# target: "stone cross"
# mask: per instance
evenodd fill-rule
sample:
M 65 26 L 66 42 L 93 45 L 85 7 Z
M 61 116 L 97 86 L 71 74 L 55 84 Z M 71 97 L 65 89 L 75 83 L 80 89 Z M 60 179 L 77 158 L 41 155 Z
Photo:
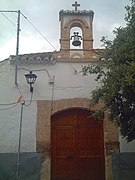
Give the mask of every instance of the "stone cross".
M 75 7 L 75 11 L 77 11 L 77 7 L 81 6 L 79 5 L 81 4 L 77 4 L 77 1 L 74 2 L 76 3 L 71 5 Z

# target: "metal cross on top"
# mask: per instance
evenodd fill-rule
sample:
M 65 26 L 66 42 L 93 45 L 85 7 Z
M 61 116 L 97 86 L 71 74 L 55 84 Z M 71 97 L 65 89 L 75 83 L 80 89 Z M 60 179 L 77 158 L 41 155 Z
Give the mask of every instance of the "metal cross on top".
M 75 7 L 75 11 L 77 11 L 77 7 L 80 7 L 80 4 L 77 4 L 77 1 L 74 2 L 76 3 L 71 5 Z

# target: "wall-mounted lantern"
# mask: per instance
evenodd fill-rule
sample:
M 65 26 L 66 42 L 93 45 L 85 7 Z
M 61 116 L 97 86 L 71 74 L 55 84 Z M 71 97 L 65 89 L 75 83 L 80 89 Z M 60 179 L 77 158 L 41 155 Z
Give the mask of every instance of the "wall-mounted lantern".
M 30 92 L 33 93 L 33 86 L 31 86 L 35 83 L 37 76 L 38 75 L 32 74 L 32 71 L 30 71 L 29 74 L 25 74 L 25 77 L 27 82 L 30 86 Z

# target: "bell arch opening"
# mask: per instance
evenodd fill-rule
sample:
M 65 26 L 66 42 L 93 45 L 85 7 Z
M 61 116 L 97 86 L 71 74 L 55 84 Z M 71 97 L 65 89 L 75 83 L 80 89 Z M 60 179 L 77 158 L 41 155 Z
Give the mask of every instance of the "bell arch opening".
M 71 27 L 70 32 L 70 49 L 83 49 L 83 33 L 81 28 L 76 26 L 72 26 L 74 27 Z

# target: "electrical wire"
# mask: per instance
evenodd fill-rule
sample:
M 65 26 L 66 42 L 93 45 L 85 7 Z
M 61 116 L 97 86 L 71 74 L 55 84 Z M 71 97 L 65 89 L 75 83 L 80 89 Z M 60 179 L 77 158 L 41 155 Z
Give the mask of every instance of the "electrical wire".
M 30 106 L 33 100 L 33 93 L 31 93 L 31 96 L 29 104 L 25 104 L 24 102 L 24 106 Z
M 10 23 L 16 27 L 16 24 L 9 19 L 5 14 L 1 12 L 1 13 Z
M 13 105 L 14 106 L 4 108 L 0 108 L 0 110 L 6 110 L 11 109 L 18 105 L 19 102 L 15 102 L 17 103 Z
M 49 74 L 48 70 L 44 69 L 41 69 L 37 70 L 32 70 L 35 71 L 46 71 L 49 78 L 50 78 L 50 74 Z
M 28 71 L 32 71 L 32 70 L 24 68 L 19 68 L 17 69 Z
M 20 13 L 28 22 L 42 37 L 55 49 L 53 50 L 56 50 L 55 46 L 44 36 L 32 22 L 21 12 Z M 11 24 L 12 22 L 12 26 L 13 24 L 16 28 L 16 24 L 9 19 L 2 11 L 1 13 Z M 12 12 L 16 12 L 18 11 L 14 11 Z M 8 12 L 8 11 L 7 10 L 7 12 Z M 9 12 L 10 12 L 10 11 L 9 10 Z
M 1 104 L 0 102 L 0 106 L 4 106 L 7 105 L 8 106 L 13 105 L 17 103 L 18 103 L 18 101 L 16 102 L 9 103 L 5 103 Z
M 35 25 L 33 25 L 33 23 L 29 20 L 28 19 L 22 12 L 21 15 L 30 23 L 28 24 L 32 24 L 31 25 L 43 38 L 56 50 L 56 48 L 51 44 L 53 43 L 49 43 L 51 42 L 39 31 Z
M 51 116 L 53 111 L 53 106 L 54 94 L 54 86 L 55 80 L 54 83 L 52 85 L 52 91 L 51 104 Z M 55 79 L 55 76 L 52 77 Z
M 18 99 L 18 101 L 9 103 L 0 103 L 0 106 L 10 106 L 8 107 L 0 108 L 0 110 L 6 110 L 14 107 L 20 102 L 22 102 L 23 98 L 22 94 Z
M 78 71 L 69 63 L 67 64 L 74 70 L 75 74 L 78 74 Z
M 21 106 L 21 112 L 20 119 L 19 132 L 18 145 L 17 161 L 16 174 L 16 180 L 17 180 L 21 179 L 19 178 L 20 168 L 20 151 L 21 145 L 22 131 L 22 127 L 23 113 L 23 107 L 24 103 L 22 103 Z
M 50 78 L 50 75 L 47 69 L 36 69 L 38 70 L 34 69 L 36 70 L 32 70 L 24 68 L 19 68 L 17 69 L 29 71 L 30 73 L 30 71 L 34 72 L 39 71 L 46 71 L 49 78 Z
M 22 94 L 20 88 L 17 86 L 19 85 L 16 86 L 19 92 L 20 96 L 22 96 Z

